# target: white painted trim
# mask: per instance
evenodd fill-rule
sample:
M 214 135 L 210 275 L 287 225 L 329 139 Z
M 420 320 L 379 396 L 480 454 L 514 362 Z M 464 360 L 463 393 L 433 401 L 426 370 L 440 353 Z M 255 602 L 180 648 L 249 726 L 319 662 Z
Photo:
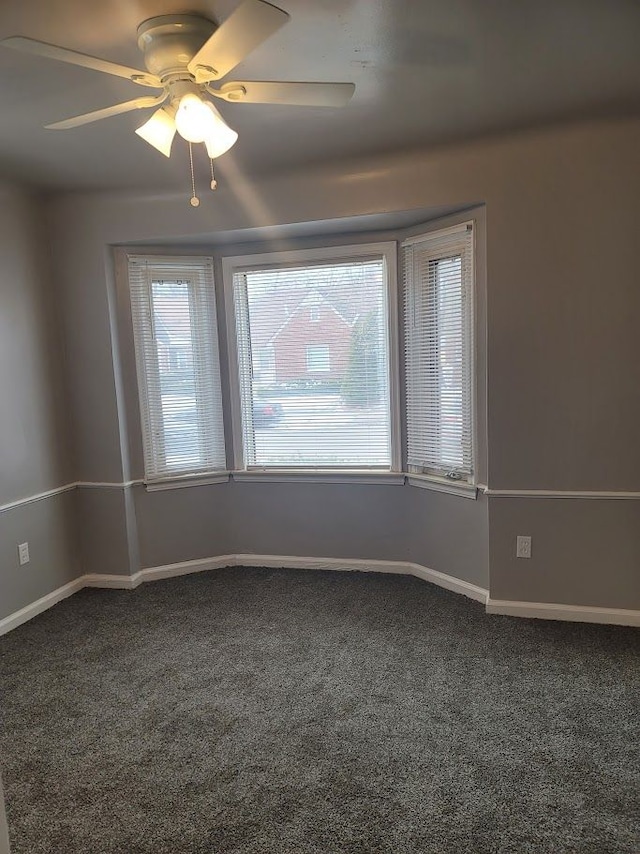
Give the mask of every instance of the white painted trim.
M 0 636 L 34 617 L 81 589 L 86 587 L 97 588 L 133 590 L 143 583 L 227 567 L 243 566 L 294 569 L 308 569 L 373 572 L 410 575 L 483 603 L 487 601 L 488 591 L 470 583 L 413 563 L 375 560 L 248 554 L 230 554 L 142 569 L 132 576 L 100 574 L 90 574 L 82 576 L 0 621 Z
M 634 610 L 562 604 L 499 600 L 489 598 L 486 607 L 487 614 L 498 614 L 526 618 L 533 618 L 549 620 L 557 620 L 640 627 L 640 610 Z
M 0 505 L 0 513 L 8 511 L 15 508 L 33 503 L 76 489 L 77 483 L 70 483 L 65 485 L 47 490 L 37 494 Z
M 400 290 L 398 278 L 398 248 L 396 242 L 390 242 L 383 254 L 386 275 L 387 309 L 386 326 L 388 357 L 388 375 L 390 431 L 391 470 L 398 472 L 402 467 L 402 443 L 403 439 L 401 405 L 401 373 L 400 330 L 401 326 L 400 313 Z
M 216 473 L 160 479 L 155 481 L 144 481 L 146 492 L 151 492 L 182 488 L 202 486 L 229 482 L 230 476 L 230 472 L 226 471 L 222 471 Z
M 241 566 L 281 568 L 292 569 L 318 569 L 322 570 L 374 572 L 411 575 L 449 590 L 466 596 L 484 604 L 488 597 L 488 591 L 470 583 L 414 563 L 376 560 L 253 554 L 232 554 L 144 569 L 139 572 L 142 581 L 149 581 L 226 567 Z
M 213 557 L 188 561 L 142 569 L 136 575 L 140 577 L 140 582 L 147 582 L 159 580 L 195 573 L 217 569 L 236 566 L 238 565 L 236 555 L 223 555 Z
M 221 263 L 224 300 L 224 316 L 226 336 L 226 347 L 225 352 L 229 385 L 230 412 L 232 448 L 233 454 L 232 465 L 234 470 L 241 470 L 244 466 L 244 439 L 242 425 L 242 404 L 240 386 L 240 377 L 239 354 L 236 315 L 237 311 L 234 288 L 234 269 L 233 258 L 227 258 L 223 257 Z
M 486 589 L 450 575 L 415 564 L 408 564 L 411 568 L 411 574 L 418 578 L 431 583 L 448 590 L 465 596 L 486 605 L 490 592 Z
M 552 498 L 616 500 L 636 500 L 640 499 L 640 492 L 624 491 L 585 491 L 539 490 L 497 489 L 485 487 L 484 492 L 490 496 L 501 497 L 528 498 Z
M 74 484 L 77 488 L 96 489 L 104 488 L 111 489 L 124 489 L 144 483 L 141 479 L 124 482 L 89 482 L 81 481 Z
M 282 482 L 348 483 L 398 485 L 404 485 L 405 475 L 399 472 L 358 470 L 354 471 L 348 470 L 303 470 L 249 469 L 251 470 L 237 471 L 232 473 L 233 480 L 239 482 L 261 482 L 265 483 Z
M 487 590 L 462 580 L 411 562 L 358 559 L 345 559 L 264 555 L 238 554 L 235 558 L 238 566 L 263 566 L 277 568 L 333 570 L 331 571 L 353 571 L 411 575 L 449 590 L 466 596 L 484 604 L 489 596 Z
M 476 498 L 479 492 L 495 497 L 612 500 L 640 500 L 640 492 L 524 490 L 504 490 L 490 488 L 483 484 L 477 485 L 446 483 L 413 473 L 352 471 L 336 472 L 318 470 L 303 471 L 253 470 L 247 471 L 240 470 L 232 472 L 222 472 L 218 475 L 149 482 L 139 479 L 122 482 L 96 482 L 84 481 L 74 482 L 21 499 L 0 505 L 0 513 L 53 497 L 77 488 L 90 489 L 126 489 L 139 485 L 145 485 L 147 492 L 228 482 L 231 476 L 236 481 L 255 481 L 270 482 L 293 481 L 338 483 L 342 482 L 400 484 L 405 482 L 409 485 L 454 494 L 467 498 Z
M 488 590 L 463 580 L 412 562 L 254 554 L 230 554 L 141 569 L 132 576 L 99 574 L 84 575 L 48 594 L 35 602 L 0 620 L 0 636 L 26 622 L 84 587 L 133 590 L 143 583 L 205 571 L 229 567 L 263 567 L 290 569 L 306 569 L 371 572 L 410 575 L 448 590 L 465 596 L 486 605 L 486 613 L 521 617 L 633 626 L 640 626 L 640 611 L 621 609 L 574 605 L 512 601 L 490 599 Z
M 399 470 L 401 463 L 400 356 L 399 351 L 398 284 L 397 242 L 392 240 L 372 243 L 362 243 L 336 246 L 268 252 L 243 256 L 225 256 L 221 258 L 227 341 L 227 361 L 230 384 L 230 409 L 232 432 L 234 471 L 244 471 L 245 462 L 244 433 L 242 421 L 242 409 L 234 285 L 234 274 L 271 266 L 276 267 L 290 264 L 351 259 L 355 261 L 383 257 L 386 273 L 388 368 L 390 419 L 390 457 L 392 470 Z
M 466 482 L 456 481 L 449 481 L 424 475 L 414 474 L 406 474 L 407 485 L 430 490 L 438 492 L 451 494 L 470 499 L 477 500 L 478 488 L 474 485 Z
M 475 224 L 474 220 L 465 219 L 464 221 L 452 226 L 443 228 L 439 227 L 435 221 L 429 222 L 419 227 L 422 229 L 421 233 L 408 237 L 402 241 L 401 247 L 413 245 L 424 241 L 426 237 L 431 237 L 435 235 L 439 238 L 444 238 L 459 234 L 466 234 L 469 230 L 474 228 Z
M 30 496 L 0 505 L 0 513 L 43 500 L 71 491 L 77 488 L 99 489 L 103 488 L 124 489 L 144 482 L 141 480 L 133 480 L 126 482 L 73 482 Z
M 47 610 L 59 602 L 72 595 L 81 589 L 85 586 L 85 577 L 80 577 L 47 594 L 34 602 L 0 620 L 0 636 L 3 635 Z
M 139 586 L 142 580 L 139 571 L 133 575 L 101 574 L 89 574 L 82 577 L 83 587 L 94 588 L 119 589 L 132 590 Z
M 262 252 L 246 255 L 223 256 L 221 260 L 226 273 L 231 275 L 235 272 L 246 272 L 263 269 L 268 266 L 274 267 L 296 264 L 313 263 L 319 261 L 348 260 L 366 260 L 378 257 L 388 251 L 390 246 L 396 246 L 396 240 L 365 242 L 350 244 Z
M 401 561 L 356 559 L 352 558 L 306 557 L 286 555 L 232 554 L 142 569 L 138 574 L 142 581 L 155 581 L 162 578 L 172 578 L 176 576 L 233 566 L 265 566 L 277 569 L 325 569 L 340 572 L 376 572 L 391 573 L 395 575 L 412 575 L 423 580 L 483 603 L 487 601 L 488 591 L 469 582 L 418 564 Z

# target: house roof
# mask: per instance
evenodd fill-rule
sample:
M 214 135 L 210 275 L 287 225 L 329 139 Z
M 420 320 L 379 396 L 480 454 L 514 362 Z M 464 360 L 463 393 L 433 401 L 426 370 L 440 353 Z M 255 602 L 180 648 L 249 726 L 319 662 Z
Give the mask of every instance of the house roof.
M 361 288 L 356 291 L 349 293 L 342 289 L 329 293 L 321 287 L 311 288 L 292 287 L 278 292 L 277 306 L 274 306 L 274 295 L 264 296 L 252 301 L 250 311 L 252 342 L 258 346 L 265 346 L 273 341 L 301 309 L 314 303 L 314 298 L 317 298 L 339 316 L 347 326 L 352 326 L 360 315 L 375 308 L 376 298 L 373 290 Z

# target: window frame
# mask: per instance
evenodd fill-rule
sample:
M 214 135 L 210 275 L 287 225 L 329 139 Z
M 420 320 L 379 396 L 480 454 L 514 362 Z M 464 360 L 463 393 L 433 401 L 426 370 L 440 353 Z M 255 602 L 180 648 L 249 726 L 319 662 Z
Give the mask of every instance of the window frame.
M 403 464 L 408 484 L 414 486 L 455 494 L 471 498 L 477 498 L 479 477 L 478 440 L 478 393 L 479 371 L 477 347 L 478 343 L 478 222 L 476 217 L 471 218 L 467 216 L 448 224 L 434 223 L 432 228 L 419 228 L 400 242 L 399 246 L 402 268 L 403 296 L 403 353 L 407 350 L 406 314 L 409 297 L 402 249 L 407 245 L 462 235 L 465 229 L 472 234 L 470 247 L 463 249 L 462 256 L 468 251 L 468 261 L 471 269 L 469 287 L 466 296 L 470 313 L 468 336 L 462 338 L 466 359 L 462 368 L 468 375 L 467 388 L 469 410 L 469 436 L 471 448 L 471 474 L 459 480 L 449 478 L 436 469 L 419 471 L 411 470 L 407 459 L 409 439 L 408 408 L 408 359 L 403 356 L 404 388 L 404 438 L 406 449 Z M 443 253 L 443 259 L 450 252 L 447 248 Z M 432 260 L 443 260 L 437 257 Z
M 223 373 L 215 291 L 214 258 L 209 255 L 204 256 L 158 254 L 142 251 L 134 251 L 125 253 L 123 260 L 126 271 L 128 302 L 130 308 L 132 339 L 139 413 L 143 472 L 142 481 L 149 490 L 164 489 L 196 483 L 215 483 L 229 480 L 222 391 Z M 204 465 L 192 468 L 168 469 L 160 460 L 165 457 L 164 434 L 160 440 L 161 457 L 154 450 L 154 440 L 148 434 L 145 424 L 153 431 L 158 418 L 158 401 L 149 388 L 153 383 L 159 389 L 160 371 L 157 351 L 146 352 L 144 337 L 154 338 L 153 295 L 154 268 L 160 271 L 171 270 L 171 276 L 188 284 L 190 328 L 194 344 L 201 354 L 196 363 L 200 369 L 218 370 L 217 382 L 214 376 L 211 387 L 206 376 L 197 371 L 194 377 L 196 385 L 209 387 L 202 400 L 196 399 L 197 424 L 209 423 L 212 412 L 206 413 L 208 408 L 220 404 L 219 418 L 211 426 L 212 444 L 208 450 L 213 454 L 222 448 L 223 454 L 219 465 Z M 130 264 L 135 261 L 146 263 L 150 273 L 144 285 L 144 303 L 135 300 L 130 280 Z M 204 334 L 208 322 L 211 328 L 209 334 Z
M 400 320 L 398 306 L 398 257 L 396 240 L 305 249 L 222 257 L 222 274 L 224 293 L 228 367 L 233 448 L 233 465 L 234 479 L 285 479 L 297 480 L 308 477 L 319 480 L 324 477 L 336 482 L 361 479 L 367 482 L 404 483 L 404 475 L 402 471 L 400 391 L 401 387 L 399 345 Z M 258 269 L 332 262 L 358 261 L 382 257 L 385 269 L 387 309 L 387 329 L 390 436 L 390 468 L 360 468 L 348 469 L 321 467 L 246 467 L 245 460 L 239 361 L 239 353 L 234 292 L 234 274 Z

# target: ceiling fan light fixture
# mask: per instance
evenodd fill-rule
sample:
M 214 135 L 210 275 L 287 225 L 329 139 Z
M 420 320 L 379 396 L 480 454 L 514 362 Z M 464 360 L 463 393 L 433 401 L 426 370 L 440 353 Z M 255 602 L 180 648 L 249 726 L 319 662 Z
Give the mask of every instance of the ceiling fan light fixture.
M 175 108 L 170 105 L 161 108 L 154 113 L 151 118 L 134 132 L 168 158 L 170 157 L 172 144 L 176 133 Z
M 220 156 L 226 152 L 234 145 L 238 138 L 238 133 L 227 124 L 212 103 L 207 104 L 211 112 L 214 120 L 208 133 L 204 140 L 208 156 L 212 160 Z
M 193 143 L 200 143 L 213 131 L 214 117 L 208 108 L 210 106 L 194 93 L 187 93 L 180 100 L 176 115 L 176 127 L 181 136 L 187 141 Z
M 211 81 L 223 79 L 255 49 L 287 23 L 290 15 L 265 0 L 234 0 L 235 10 L 219 25 L 198 14 L 159 15 L 142 22 L 138 29 L 138 45 L 143 53 L 146 72 L 56 45 L 21 36 L 0 39 L 0 45 L 37 56 L 91 69 L 161 91 L 156 95 L 136 98 L 46 125 L 53 130 L 69 129 L 138 109 L 155 109 L 154 114 L 136 130 L 136 134 L 165 156 L 170 157 L 176 130 L 188 143 L 192 190 L 191 203 L 195 208 L 199 203 L 195 190 L 192 144 L 204 143 L 210 162 L 212 191 L 217 187 L 212 160 L 229 151 L 239 136 L 226 122 L 206 96 L 233 102 L 321 107 L 343 107 L 352 97 L 355 86 L 351 83 L 286 82 L 280 81 L 229 81 L 217 89 L 207 86 Z
M 177 110 L 175 122 L 178 132 L 187 141 L 193 143 L 204 143 L 209 157 L 212 159 L 220 156 L 231 148 L 238 138 L 238 134 L 231 128 L 227 124 L 212 103 L 204 100 L 194 93 L 187 93 L 181 99 Z

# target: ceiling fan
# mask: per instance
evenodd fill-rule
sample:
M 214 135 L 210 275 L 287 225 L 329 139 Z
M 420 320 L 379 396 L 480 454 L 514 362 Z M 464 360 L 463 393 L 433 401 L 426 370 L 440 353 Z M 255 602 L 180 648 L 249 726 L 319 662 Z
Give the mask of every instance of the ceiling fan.
M 159 92 L 46 125 L 50 129 L 67 129 L 138 109 L 160 107 L 135 133 L 169 158 L 176 131 L 190 143 L 204 143 L 211 160 L 230 149 L 238 135 L 229 127 L 208 97 L 234 103 L 329 107 L 345 106 L 356 88 L 352 83 L 257 81 L 229 81 L 216 88 L 210 84 L 221 80 L 251 52 L 288 22 L 290 15 L 262 0 L 244 0 L 241 4 L 220 26 L 197 14 L 164 15 L 144 21 L 137 29 L 138 45 L 143 54 L 146 72 L 54 45 L 21 36 L 6 37 L 0 43 L 9 48 L 115 75 Z

